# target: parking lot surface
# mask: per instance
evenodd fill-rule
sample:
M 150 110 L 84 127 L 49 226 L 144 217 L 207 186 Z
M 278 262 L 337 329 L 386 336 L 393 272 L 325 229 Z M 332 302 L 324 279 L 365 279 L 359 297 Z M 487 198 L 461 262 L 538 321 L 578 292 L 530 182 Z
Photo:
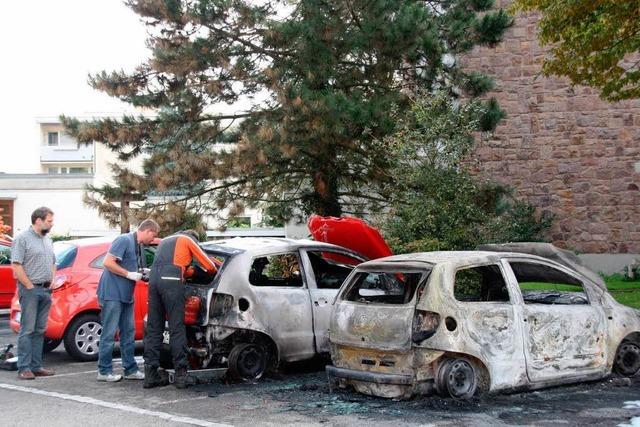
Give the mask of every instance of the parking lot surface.
M 57 376 L 28 381 L 18 380 L 16 372 L 0 371 L 0 413 L 2 426 L 48 425 L 161 426 L 197 425 L 206 426 L 232 425 L 243 426 L 268 425 L 323 425 L 356 426 L 375 424 L 379 426 L 418 425 L 452 426 L 547 425 L 583 426 L 588 425 L 640 425 L 640 376 L 632 379 L 613 378 L 603 381 L 531 392 L 478 397 L 470 401 L 424 397 L 406 401 L 396 401 L 364 396 L 348 390 L 330 389 L 325 376 L 322 361 L 286 366 L 277 378 L 267 378 L 255 384 L 227 384 L 219 380 L 209 384 L 200 384 L 179 391 L 172 386 L 144 391 L 141 381 L 123 381 L 113 384 L 96 382 L 96 363 L 79 363 L 70 358 L 61 346 L 45 357 L 46 367 L 56 370 Z M 7 318 L 3 316 L 0 320 L 0 346 L 16 342 L 16 336 L 9 330 Z M 122 369 L 116 361 L 116 371 Z

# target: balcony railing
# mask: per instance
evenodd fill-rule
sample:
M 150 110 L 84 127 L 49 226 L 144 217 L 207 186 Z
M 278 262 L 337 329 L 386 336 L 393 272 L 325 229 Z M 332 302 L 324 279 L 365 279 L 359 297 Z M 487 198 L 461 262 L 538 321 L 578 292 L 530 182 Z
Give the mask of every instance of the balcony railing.
M 94 149 L 93 145 L 80 144 L 79 146 L 41 146 L 41 154 L 40 159 L 41 163 L 88 163 L 93 161 L 94 157 Z

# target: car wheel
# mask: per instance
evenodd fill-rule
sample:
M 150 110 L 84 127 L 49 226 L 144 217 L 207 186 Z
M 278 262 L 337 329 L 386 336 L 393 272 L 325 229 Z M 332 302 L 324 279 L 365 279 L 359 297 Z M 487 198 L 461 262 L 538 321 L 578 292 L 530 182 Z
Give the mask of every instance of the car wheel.
M 44 338 L 43 349 L 43 353 L 48 353 L 56 349 L 60 344 L 62 340 L 60 339 L 51 339 L 46 337 Z
M 88 313 L 80 316 L 75 319 L 68 328 L 64 337 L 65 348 L 69 355 L 75 359 L 81 361 L 94 361 L 98 359 L 98 350 L 102 327 L 99 321 L 99 315 L 92 313 Z
M 444 396 L 450 396 L 459 399 L 468 399 L 474 396 L 476 392 L 478 383 L 478 377 L 475 369 L 469 361 L 460 358 L 458 359 L 450 359 L 445 361 L 440 365 L 437 376 L 436 386 L 439 393 Z
M 267 370 L 269 361 L 268 352 L 262 345 L 251 343 L 242 343 L 233 347 L 229 355 L 228 361 L 229 367 L 229 372 L 232 377 L 243 380 L 256 380 L 261 378 Z
M 628 377 L 635 375 L 640 368 L 640 347 L 632 342 L 624 341 L 618 349 L 614 363 L 614 371 L 621 375 Z

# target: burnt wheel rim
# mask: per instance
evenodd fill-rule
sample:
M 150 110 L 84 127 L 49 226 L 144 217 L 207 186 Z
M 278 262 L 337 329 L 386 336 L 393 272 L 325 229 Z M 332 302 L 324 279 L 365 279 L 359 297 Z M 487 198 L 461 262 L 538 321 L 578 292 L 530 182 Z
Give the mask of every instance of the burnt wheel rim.
M 239 352 L 236 363 L 238 373 L 244 378 L 249 379 L 256 379 L 261 377 L 264 372 L 266 365 L 265 353 L 258 347 L 254 345 L 245 347 L 242 351 Z
M 455 360 L 450 365 L 446 377 L 446 381 L 447 389 L 452 397 L 457 398 L 466 398 L 470 397 L 474 394 L 476 387 L 476 376 L 473 368 L 466 360 Z
M 640 349 L 637 345 L 630 343 L 625 343 L 620 348 L 616 357 L 616 370 L 621 374 L 627 376 L 634 375 L 640 368 Z

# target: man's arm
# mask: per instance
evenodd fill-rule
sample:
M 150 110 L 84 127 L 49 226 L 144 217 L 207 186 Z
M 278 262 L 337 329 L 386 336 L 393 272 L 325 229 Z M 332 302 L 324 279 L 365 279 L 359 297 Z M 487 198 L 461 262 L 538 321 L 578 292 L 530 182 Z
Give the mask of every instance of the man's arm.
M 19 263 L 14 262 L 12 265 L 14 275 L 20 283 L 22 283 L 27 289 L 31 289 L 34 287 L 33 285 L 27 276 L 25 271 L 22 265 Z
M 116 258 L 110 254 L 106 254 L 104 262 L 104 268 L 113 273 L 127 278 L 136 281 L 141 279 L 142 274 L 138 272 L 130 272 L 125 269 L 118 264 Z
M 188 246 L 193 258 L 194 256 L 201 266 L 211 273 L 217 272 L 217 268 L 216 266 L 202 249 L 199 245 L 189 238 L 185 238 L 188 242 Z
M 56 265 L 54 264 L 52 265 L 51 276 L 51 283 L 53 284 L 55 280 L 56 274 Z

